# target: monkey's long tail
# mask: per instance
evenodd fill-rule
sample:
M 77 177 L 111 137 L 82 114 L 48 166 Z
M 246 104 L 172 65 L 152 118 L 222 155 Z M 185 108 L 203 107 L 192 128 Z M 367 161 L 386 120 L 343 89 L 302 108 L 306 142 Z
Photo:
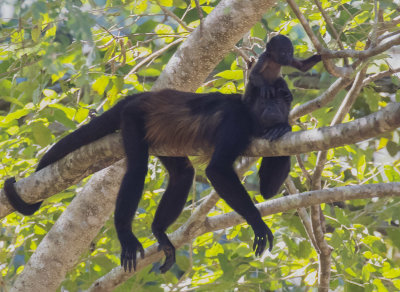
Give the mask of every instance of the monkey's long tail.
M 37 171 L 59 160 L 68 154 L 79 148 L 116 131 L 120 128 L 120 118 L 122 109 L 127 101 L 135 96 L 130 96 L 119 102 L 113 107 L 99 116 L 94 118 L 88 123 L 82 126 L 60 140 L 46 152 L 40 161 L 35 171 Z
M 57 161 L 77 149 L 94 141 L 114 132 L 120 128 L 120 122 L 121 112 L 125 104 L 130 100 L 136 96 L 134 95 L 126 98 L 118 103 L 113 107 L 98 117 L 95 118 L 88 123 L 63 138 L 58 142 L 42 157 L 36 170 L 37 171 Z M 33 204 L 26 203 L 18 194 L 14 186 L 15 178 L 13 177 L 7 179 L 4 184 L 4 188 L 5 194 L 11 204 L 16 210 L 25 215 L 31 215 L 39 209 L 42 203 L 41 201 Z

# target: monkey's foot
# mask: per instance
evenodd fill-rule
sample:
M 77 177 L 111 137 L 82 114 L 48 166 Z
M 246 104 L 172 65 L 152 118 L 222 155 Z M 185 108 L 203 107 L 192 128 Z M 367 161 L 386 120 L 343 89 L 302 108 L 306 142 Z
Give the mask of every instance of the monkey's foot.
M 129 272 L 131 272 L 133 266 L 133 270 L 136 270 L 137 257 L 137 253 L 139 250 L 142 260 L 144 257 L 144 250 L 141 244 L 133 234 L 130 234 L 120 239 L 122 249 L 121 254 L 121 266 L 124 267 L 125 273 L 128 269 Z
M 288 132 L 291 132 L 292 128 L 287 124 L 279 124 L 275 126 L 267 129 L 262 136 L 262 138 L 272 141 L 279 138 Z
M 176 261 L 175 254 L 175 250 L 174 246 L 171 243 L 167 244 L 160 244 L 158 248 L 158 250 L 163 250 L 166 257 L 164 264 L 160 267 L 161 274 L 162 273 L 166 273 L 173 265 Z
M 266 246 L 267 241 L 268 239 L 269 245 L 269 251 L 271 251 L 273 246 L 273 237 L 274 239 L 272 232 L 267 225 L 263 222 L 261 223 L 264 223 L 257 226 L 252 226 L 253 230 L 254 230 L 255 236 L 253 247 L 253 251 L 255 251 L 255 256 L 260 256 L 263 252 Z

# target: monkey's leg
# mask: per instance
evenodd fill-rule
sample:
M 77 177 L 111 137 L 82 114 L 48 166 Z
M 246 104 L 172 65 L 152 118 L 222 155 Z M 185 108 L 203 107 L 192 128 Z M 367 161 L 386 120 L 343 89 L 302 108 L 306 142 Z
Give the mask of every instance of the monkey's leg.
M 261 255 L 264 250 L 268 238 L 270 251 L 272 249 L 273 241 L 273 235 L 271 231 L 264 222 L 258 210 L 253 203 L 238 177 L 233 168 L 233 163 L 238 156 L 246 147 L 250 141 L 250 134 L 248 130 L 250 126 L 247 121 L 249 120 L 247 116 L 240 120 L 241 112 L 237 113 L 233 112 L 233 114 L 226 117 L 222 123 L 217 134 L 217 139 L 214 152 L 211 159 L 210 163 L 206 169 L 206 173 L 213 186 L 217 192 L 227 203 L 233 209 L 246 220 L 253 229 L 255 234 L 255 239 L 253 247 L 256 255 Z
M 165 263 L 160 267 L 160 271 L 164 273 L 170 269 L 175 262 L 175 249 L 165 233 L 167 228 L 176 220 L 182 211 L 186 202 L 189 191 L 193 182 L 194 170 L 188 158 L 186 157 L 159 157 L 159 158 L 169 173 L 169 180 L 167 188 L 163 195 L 156 212 L 154 220 L 152 224 L 152 230 L 159 243 L 159 249 L 163 250 L 166 257 Z
M 284 182 L 288 175 L 290 170 L 290 156 L 280 156 L 276 157 L 263 157 L 258 173 L 260 181 L 260 191 L 264 198 L 268 199 L 275 196 L 281 186 Z
M 127 157 L 127 170 L 122 181 L 116 203 L 115 216 L 115 226 L 121 246 L 121 265 L 126 270 L 131 271 L 132 267 L 136 270 L 136 254 L 138 250 L 143 258 L 144 256 L 144 251 L 142 246 L 132 232 L 132 222 L 140 200 L 143 191 L 145 178 L 147 171 L 148 155 L 148 146 L 144 139 L 145 135 L 144 130 L 144 124 L 140 118 L 140 114 L 135 109 L 135 104 L 133 103 L 125 108 L 122 114 L 122 121 L 121 125 L 124 147 Z

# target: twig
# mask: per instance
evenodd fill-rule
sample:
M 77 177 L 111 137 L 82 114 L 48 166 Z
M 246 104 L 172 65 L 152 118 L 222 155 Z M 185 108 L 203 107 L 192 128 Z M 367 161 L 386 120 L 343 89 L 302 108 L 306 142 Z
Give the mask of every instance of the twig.
M 176 15 L 171 11 L 162 5 L 161 4 L 158 0 L 156 0 L 156 1 L 158 5 L 162 10 L 164 13 L 172 18 L 177 22 L 184 28 L 188 31 L 190 32 L 194 30 L 194 29 L 187 26 L 185 22 L 184 22 Z
M 324 9 L 323 8 L 321 4 L 318 0 L 314 0 L 315 3 L 320 11 L 322 15 L 325 20 L 326 24 L 328 25 L 332 32 L 337 42 L 340 49 L 344 51 L 344 47 L 339 35 L 336 30 L 331 20 Z M 342 58 L 344 59 L 344 63 L 347 67 L 348 63 L 348 59 L 347 58 Z
M 162 48 L 154 52 L 145 58 L 129 71 L 129 73 L 124 77 L 126 78 L 130 75 L 137 71 L 137 70 L 151 60 L 161 55 L 166 51 L 177 44 L 178 44 L 184 40 L 185 39 L 181 38 L 174 41 Z
M 382 42 L 383 40 L 394 36 L 400 34 L 400 30 L 395 30 L 397 31 L 392 31 L 394 32 L 384 34 L 378 37 L 378 42 Z
M 297 155 L 295 156 L 299 166 L 304 176 L 306 177 L 307 181 L 311 182 L 311 177 L 308 171 L 307 171 L 301 158 L 300 155 Z
M 203 12 L 201 8 L 200 4 L 198 0 L 194 0 L 196 5 L 196 7 L 198 11 L 200 22 L 200 33 L 202 33 L 202 25 L 204 17 Z
M 355 100 L 360 92 L 362 88 L 363 82 L 368 66 L 366 63 L 361 70 L 357 73 L 355 80 L 351 88 L 344 99 L 339 109 L 336 114 L 331 123 L 331 126 L 335 125 L 341 122 L 349 111 Z
M 385 77 L 390 76 L 396 73 L 400 72 L 400 67 L 395 69 L 390 69 L 386 71 L 380 72 L 369 76 L 363 80 L 363 81 L 362 88 L 370 83 Z
M 334 82 L 331 86 L 318 97 L 299 106 L 298 106 L 291 110 L 289 117 L 290 124 L 294 124 L 294 121 L 300 117 L 316 110 L 323 107 L 333 100 L 340 90 L 349 85 L 353 80 L 342 77 Z
M 351 50 L 336 51 L 323 48 L 320 53 L 325 57 L 328 58 L 342 58 L 347 57 L 363 59 L 369 58 L 369 57 L 377 55 L 389 49 L 394 46 L 399 45 L 400 45 L 400 35 L 397 35 L 388 41 L 380 43 L 380 44 L 374 47 L 372 47 L 366 50 L 361 51 Z
M 312 228 L 312 226 L 311 221 L 306 209 L 306 208 L 301 207 L 303 208 L 297 208 L 297 212 L 301 220 L 307 234 L 312 244 L 318 252 L 319 248 L 316 242 Z M 291 177 L 290 176 L 285 180 L 285 185 L 287 189 L 289 194 L 293 195 L 299 193 L 299 192 L 294 183 Z
M 376 0 L 374 0 L 374 23 L 372 27 L 372 29 L 369 35 L 368 34 L 368 39 L 369 39 L 371 43 L 371 47 L 375 47 L 377 44 L 377 35 L 379 27 L 379 16 L 378 1 Z

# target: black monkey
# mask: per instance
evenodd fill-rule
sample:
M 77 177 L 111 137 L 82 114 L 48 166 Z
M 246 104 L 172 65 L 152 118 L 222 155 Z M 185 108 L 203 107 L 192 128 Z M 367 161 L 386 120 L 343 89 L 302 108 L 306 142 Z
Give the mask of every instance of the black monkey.
M 40 160 L 37 171 L 49 165 L 82 146 L 120 129 L 127 157 L 127 170 L 122 182 L 116 203 L 115 224 L 119 240 L 122 246 L 121 265 L 128 270 L 136 267 L 136 254 L 138 250 L 143 258 L 144 252 L 142 246 L 132 232 L 131 224 L 142 194 L 147 167 L 149 146 L 165 145 L 173 149 L 186 149 L 212 147 L 213 151 L 206 172 L 211 183 L 221 197 L 237 212 L 244 217 L 255 233 L 254 249 L 257 256 L 263 253 L 268 239 L 270 249 L 272 248 L 273 234 L 265 223 L 233 169 L 233 163 L 249 144 L 254 130 L 253 123 L 249 109 L 244 103 L 241 94 L 222 94 L 217 92 L 204 94 L 199 94 L 170 90 L 164 90 L 157 92 L 148 92 L 129 96 L 104 113 L 60 140 Z M 152 226 L 152 230 L 166 256 L 166 260 L 160 271 L 165 272 L 175 263 L 175 249 L 165 233 L 168 226 L 173 223 L 182 211 L 191 186 L 194 173 L 192 165 L 187 157 L 159 157 L 169 173 L 169 183 L 156 212 Z M 31 205 L 21 201 L 12 184 L 15 180 L 11 178 L 6 181 L 4 188 L 6 194 L 14 208 L 24 214 L 31 214 L 40 207 L 40 203 Z M 291 103 L 286 99 L 287 91 L 283 102 L 277 102 L 281 91 L 275 90 L 278 94 L 273 100 L 277 106 L 289 108 Z M 281 171 L 278 164 L 270 177 L 264 176 L 267 184 L 276 184 L 274 176 Z
M 244 96 L 244 103 L 249 107 L 252 114 L 255 135 L 268 139 L 274 139 L 281 136 L 287 132 L 291 131 L 291 127 L 288 123 L 288 116 L 290 107 L 280 106 L 275 103 L 282 103 L 289 104 L 292 100 L 292 96 L 285 81 L 281 78 L 281 66 L 290 66 L 304 72 L 308 70 L 321 60 L 321 55 L 314 55 L 304 60 L 297 59 L 293 55 L 294 49 L 291 40 L 283 35 L 278 35 L 271 38 L 267 44 L 266 49 L 260 56 L 256 64 L 252 66 L 248 82 Z M 280 156 L 278 157 L 263 157 L 259 170 L 260 184 L 260 191 L 264 198 L 268 199 L 275 195 L 285 180 L 290 170 L 290 156 Z M 274 184 L 270 181 L 273 176 Z
M 251 69 L 248 83 L 245 90 L 244 99 L 245 103 L 253 104 L 255 122 L 258 127 L 258 134 L 262 136 L 266 134 L 266 132 L 271 131 L 270 127 L 271 123 L 270 119 L 284 118 L 284 121 L 277 125 L 273 131 L 279 136 L 290 130 L 287 121 L 286 114 L 282 113 L 277 113 L 268 108 L 266 99 L 275 96 L 273 83 L 281 77 L 281 66 L 291 66 L 303 72 L 307 71 L 322 59 L 320 55 L 314 55 L 304 60 L 297 59 L 293 55 L 294 50 L 293 45 L 290 39 L 283 35 L 276 35 L 270 39 L 266 46 L 266 50 L 261 54 L 256 64 Z M 286 86 L 282 85 L 282 87 L 278 86 L 278 90 L 282 90 Z M 268 133 L 269 137 L 274 134 Z

